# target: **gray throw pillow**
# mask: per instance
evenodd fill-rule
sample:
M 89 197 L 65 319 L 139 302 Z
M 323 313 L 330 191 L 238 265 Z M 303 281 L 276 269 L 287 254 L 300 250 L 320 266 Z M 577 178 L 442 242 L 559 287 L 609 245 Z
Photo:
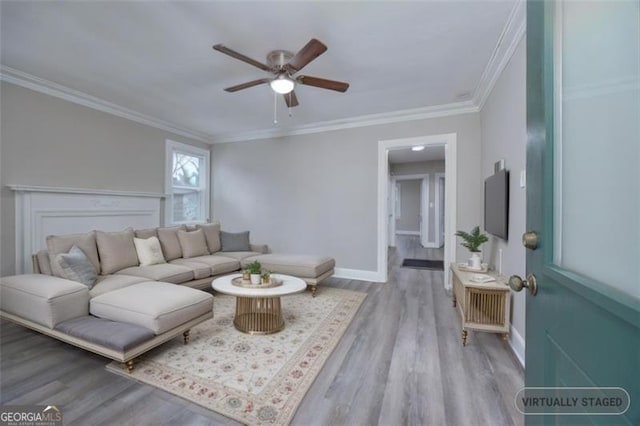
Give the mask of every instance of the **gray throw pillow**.
M 95 267 L 85 253 L 75 245 L 73 245 L 68 253 L 57 254 L 54 259 L 57 267 L 59 267 L 64 277 L 70 280 L 82 283 L 90 289 L 93 287 L 97 279 L 97 272 Z
M 249 231 L 242 232 L 238 233 L 233 233 L 222 231 L 220 232 L 221 250 L 224 252 L 250 251 L 250 244 Z

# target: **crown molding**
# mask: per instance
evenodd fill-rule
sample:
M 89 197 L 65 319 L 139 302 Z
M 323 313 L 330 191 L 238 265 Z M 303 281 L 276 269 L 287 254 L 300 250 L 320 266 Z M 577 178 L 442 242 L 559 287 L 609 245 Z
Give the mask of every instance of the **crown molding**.
M 492 54 L 485 68 L 478 85 L 474 91 L 473 99 L 473 103 L 481 110 L 499 77 L 511 58 L 526 31 L 526 2 L 523 0 L 516 0 L 514 7 L 513 7 Z
M 0 80 L 4 81 L 39 92 L 46 94 L 77 104 L 120 117 L 142 124 L 185 137 L 207 143 L 211 143 L 213 137 L 205 133 L 193 131 L 163 120 L 144 114 L 138 112 L 85 93 L 4 65 L 0 64 Z
M 508 63 L 525 33 L 526 27 L 526 9 L 524 0 L 516 0 L 496 45 L 473 94 L 472 100 L 454 103 L 345 118 L 286 128 L 271 128 L 245 132 L 236 132 L 227 134 L 213 135 L 184 128 L 157 118 L 140 113 L 90 95 L 0 64 L 0 80 L 8 82 L 136 122 L 210 144 L 238 142 L 307 134 L 428 119 L 477 112 L 481 110 L 497 80 Z
M 286 128 L 275 128 L 216 136 L 212 143 L 226 143 L 300 135 L 355 128 L 419 120 L 463 114 L 479 112 L 479 108 L 471 101 L 446 104 L 413 109 L 401 110 L 385 113 L 365 115 L 329 121 L 319 122 L 313 124 Z

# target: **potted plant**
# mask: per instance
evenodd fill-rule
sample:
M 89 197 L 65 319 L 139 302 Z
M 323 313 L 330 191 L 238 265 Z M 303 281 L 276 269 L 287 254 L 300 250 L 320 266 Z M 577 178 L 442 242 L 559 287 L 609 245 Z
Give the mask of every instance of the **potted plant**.
M 251 284 L 258 285 L 261 283 L 261 265 L 257 260 L 250 263 L 246 267 L 250 274 L 250 276 Z
M 246 268 L 242 270 L 242 280 L 245 281 L 250 281 L 250 273 L 248 269 Z
M 262 284 L 270 284 L 270 278 L 271 274 L 269 271 L 265 271 L 267 272 L 262 273 Z
M 462 238 L 463 242 L 461 245 L 469 250 L 472 254 L 469 260 L 469 268 L 481 270 L 480 246 L 489 240 L 486 234 L 480 232 L 479 226 L 475 226 L 469 234 L 468 232 L 458 230 L 455 235 Z

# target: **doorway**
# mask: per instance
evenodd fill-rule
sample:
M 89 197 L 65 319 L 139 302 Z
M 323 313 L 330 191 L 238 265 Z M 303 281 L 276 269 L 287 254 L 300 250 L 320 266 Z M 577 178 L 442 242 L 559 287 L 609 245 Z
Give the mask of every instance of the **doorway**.
M 390 181 L 393 181 L 389 164 L 389 155 L 391 151 L 402 148 L 411 148 L 415 146 L 423 146 L 427 149 L 438 146 L 444 147 L 444 178 L 447 184 L 442 186 L 443 192 L 443 208 L 438 207 L 438 211 L 445 212 L 443 221 L 444 235 L 441 245 L 444 249 L 444 264 L 449 265 L 455 258 L 455 238 L 454 234 L 456 227 L 456 175 L 457 153 L 457 137 L 455 133 L 380 141 L 378 145 L 378 205 L 377 260 L 378 266 L 377 275 L 380 281 L 387 282 L 387 260 L 389 243 L 393 241 L 394 236 L 391 231 L 391 197 L 394 192 L 391 188 Z M 449 268 L 445 265 L 444 276 L 445 288 L 451 289 Z M 435 176 L 431 176 L 431 183 L 436 184 Z M 433 229 L 437 229 L 441 225 L 433 223 Z M 431 212 L 436 208 L 434 200 L 433 208 L 429 206 Z M 433 186 L 440 189 L 439 185 Z
M 424 247 L 428 247 L 431 234 L 429 224 L 430 219 L 429 204 L 430 197 L 429 184 L 429 174 L 417 174 L 415 175 L 408 175 L 390 176 L 390 186 L 389 190 L 390 198 L 390 219 L 389 223 L 390 233 L 389 246 L 395 247 L 396 235 L 408 235 L 419 236 L 420 243 Z

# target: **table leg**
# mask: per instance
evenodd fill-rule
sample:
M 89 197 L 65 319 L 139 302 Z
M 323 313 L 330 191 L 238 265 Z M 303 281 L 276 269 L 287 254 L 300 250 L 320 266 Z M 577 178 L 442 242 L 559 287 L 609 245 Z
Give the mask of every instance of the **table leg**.
M 466 329 L 463 328 L 462 331 L 462 340 L 463 346 L 466 346 L 468 333 Z
M 281 302 L 280 297 L 258 298 L 236 297 L 236 309 L 234 321 L 234 325 L 239 331 L 250 334 L 271 334 L 280 331 L 284 328 L 284 321 L 281 311 Z

